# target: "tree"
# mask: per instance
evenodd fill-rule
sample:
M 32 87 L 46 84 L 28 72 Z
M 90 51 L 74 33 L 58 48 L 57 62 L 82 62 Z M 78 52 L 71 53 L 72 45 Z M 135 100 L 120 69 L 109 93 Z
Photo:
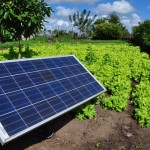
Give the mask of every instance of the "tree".
M 93 39 L 108 40 L 112 40 L 119 39 L 122 35 L 122 28 L 118 25 L 111 23 L 102 23 L 96 26 Z
M 134 27 L 133 34 L 134 37 L 137 41 L 138 42 L 142 43 L 140 44 L 150 45 L 150 20 L 146 20 L 142 23 L 138 23 L 140 24 L 138 26 Z
M 108 18 L 108 22 L 111 23 L 118 25 L 121 25 L 122 26 L 120 19 L 116 14 L 117 13 L 112 13 L 110 14 L 109 14 Z
M 142 23 L 139 23 L 139 25 L 134 27 L 133 28 L 133 36 L 135 44 L 136 44 L 149 51 L 150 53 L 149 47 L 150 49 L 150 20 L 146 20 Z
M 122 24 L 119 17 L 114 13 L 110 13 L 108 17 L 102 18 L 97 19 L 95 22 L 94 37 L 92 38 L 97 39 L 114 39 L 125 38 L 125 39 L 130 37 L 130 33 L 129 32 Z M 105 27 L 103 26 L 106 25 Z M 101 33 L 102 35 L 99 34 Z M 100 28 L 101 26 L 101 30 Z M 114 30 L 113 28 L 114 26 Z M 110 31 L 107 31 L 108 30 Z
M 103 17 L 105 18 L 98 18 L 95 22 L 95 23 L 93 24 L 98 25 L 102 23 L 106 23 L 108 19 L 109 18 Z
M 22 37 L 23 35 L 26 39 L 27 38 L 34 34 L 37 34 L 44 26 L 45 17 L 47 16 L 50 17 L 52 10 L 52 8 L 48 6 L 49 5 L 45 3 L 44 0 L 6 0 L 1 0 L 0 3 L 0 24 L 3 28 L 4 31 L 10 32 L 13 37 L 18 39 L 19 43 L 19 51 L 18 58 L 21 58 L 21 43 Z
M 85 9 L 80 13 L 78 12 L 73 14 L 72 16 L 70 15 L 69 14 L 69 19 L 72 24 L 79 29 L 81 33 L 86 34 L 87 36 L 91 35 L 91 32 L 90 32 L 92 29 L 94 25 L 93 24 L 97 15 L 94 15 L 91 19 L 90 15 L 90 11 L 86 12 L 88 11 Z

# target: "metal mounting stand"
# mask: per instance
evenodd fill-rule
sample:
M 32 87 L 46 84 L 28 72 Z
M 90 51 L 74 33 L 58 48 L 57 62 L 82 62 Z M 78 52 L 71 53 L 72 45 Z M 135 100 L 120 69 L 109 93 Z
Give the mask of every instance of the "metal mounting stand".
M 39 132 L 34 134 L 36 135 L 36 136 L 41 138 L 44 139 L 48 139 L 52 137 L 53 137 L 54 133 L 54 124 L 52 120 L 51 122 L 46 124 L 40 129 L 39 128 Z
M 44 124 L 43 131 L 43 136 L 48 139 L 52 137 L 53 137 L 54 133 L 54 124 L 55 123 L 51 122 L 49 123 L 45 125 Z

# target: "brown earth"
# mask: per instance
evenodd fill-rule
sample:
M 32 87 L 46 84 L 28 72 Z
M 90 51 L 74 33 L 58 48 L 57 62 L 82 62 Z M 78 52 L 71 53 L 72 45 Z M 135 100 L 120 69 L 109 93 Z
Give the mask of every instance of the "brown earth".
M 53 124 L 53 129 L 55 134 L 49 139 L 44 138 L 44 132 L 42 132 L 43 126 L 26 135 L 3 146 L 4 147 L 0 146 L 0 150 L 150 150 L 150 128 L 141 128 L 134 119 L 130 117 L 133 110 L 131 105 L 127 110 L 122 113 L 120 113 L 103 109 L 101 106 L 96 106 L 97 114 L 95 119 L 80 121 L 74 118 L 74 113 L 70 112 L 56 119 L 47 126 L 52 129 Z
M 9 48 L 4 48 L 0 47 L 0 50 L 7 50 Z

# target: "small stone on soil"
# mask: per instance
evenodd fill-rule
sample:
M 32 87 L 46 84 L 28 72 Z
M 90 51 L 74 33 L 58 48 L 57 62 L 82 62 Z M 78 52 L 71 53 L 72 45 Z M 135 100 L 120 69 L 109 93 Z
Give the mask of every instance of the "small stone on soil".
M 130 133 L 127 133 L 126 135 L 127 137 L 131 137 L 134 136 Z

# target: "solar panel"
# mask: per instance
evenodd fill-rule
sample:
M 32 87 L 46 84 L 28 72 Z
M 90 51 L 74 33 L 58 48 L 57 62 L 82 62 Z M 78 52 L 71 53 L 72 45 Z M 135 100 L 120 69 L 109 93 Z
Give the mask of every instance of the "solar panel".
M 55 57 L 32 59 L 10 61 L 6 61 L 0 62 L 0 141 L 2 145 L 32 130 L 63 114 L 84 103 L 95 97 L 100 94 L 106 90 L 93 76 L 79 61 L 74 55 Z

